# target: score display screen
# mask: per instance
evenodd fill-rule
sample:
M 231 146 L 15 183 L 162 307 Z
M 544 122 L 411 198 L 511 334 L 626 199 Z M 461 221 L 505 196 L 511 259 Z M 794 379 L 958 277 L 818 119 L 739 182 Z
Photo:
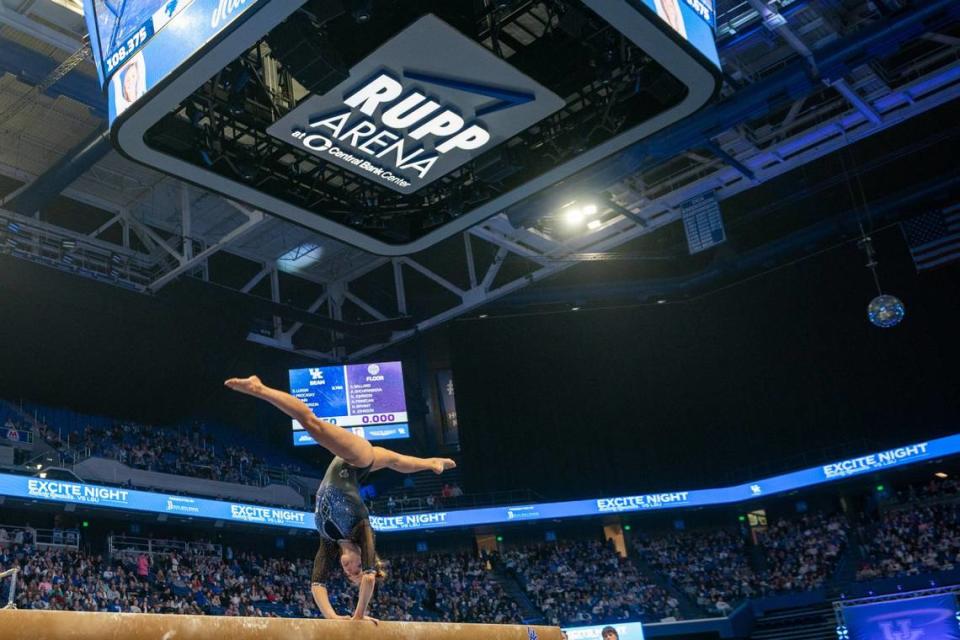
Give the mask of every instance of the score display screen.
M 401 361 L 297 369 L 289 371 L 290 393 L 308 405 L 316 416 L 332 424 L 346 428 L 370 441 L 409 438 L 409 430 Z M 293 441 L 295 446 L 305 446 L 317 444 L 295 419 L 293 425 Z
M 715 16 L 713 0 L 630 0 L 643 4 L 656 13 L 658 17 L 675 31 L 680 36 L 700 51 L 708 60 L 719 68 L 721 64 L 715 40 Z
M 194 0 L 87 0 L 85 10 L 101 81 L 105 83 L 119 67 L 137 52 L 161 29 Z

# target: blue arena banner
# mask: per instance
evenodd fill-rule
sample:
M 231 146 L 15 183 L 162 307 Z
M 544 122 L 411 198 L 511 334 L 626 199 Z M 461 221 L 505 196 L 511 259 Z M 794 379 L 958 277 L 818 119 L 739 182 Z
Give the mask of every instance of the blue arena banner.
M 282 527 L 308 529 L 315 529 L 313 514 L 294 510 L 174 495 L 161 494 L 149 492 L 81 483 L 2 474 L 0 478 L 0 494 L 14 497 L 147 512 Z
M 632 623 L 617 623 L 609 625 L 586 626 L 576 627 L 565 627 L 562 629 L 567 635 L 568 640 L 602 640 L 602 632 L 605 628 L 612 627 L 616 630 L 619 640 L 644 640 L 645 636 L 642 624 L 638 622 Z
M 371 515 L 371 525 L 379 532 L 393 532 L 579 517 L 738 503 L 831 482 L 862 474 L 901 466 L 960 453 L 960 434 L 912 444 L 736 486 L 701 490 L 679 491 L 557 502 L 383 516 Z M 95 506 L 291 528 L 314 529 L 313 513 L 200 498 L 177 496 L 79 483 L 40 479 L 34 477 L 0 474 L 0 495 L 19 498 L 66 502 Z
M 957 601 L 952 593 L 912 599 L 889 601 L 847 607 L 842 611 L 850 640 L 960 640 L 960 625 L 957 618 Z

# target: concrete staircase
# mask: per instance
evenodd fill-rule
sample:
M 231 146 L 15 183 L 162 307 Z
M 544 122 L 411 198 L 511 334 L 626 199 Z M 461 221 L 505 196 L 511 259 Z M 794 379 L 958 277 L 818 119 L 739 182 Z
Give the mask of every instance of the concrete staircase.
M 513 600 L 520 606 L 523 622 L 527 624 L 540 624 L 546 622 L 543 614 L 530 599 L 525 590 L 518 580 L 509 575 L 498 566 L 494 564 L 494 568 L 490 575 L 503 589 L 506 595 Z
M 651 567 L 641 556 L 638 551 L 634 551 L 629 557 L 638 570 L 650 584 L 654 584 L 662 588 L 677 599 L 681 617 L 688 620 L 706 617 L 710 615 L 705 611 L 681 589 L 673 585 L 670 580 Z

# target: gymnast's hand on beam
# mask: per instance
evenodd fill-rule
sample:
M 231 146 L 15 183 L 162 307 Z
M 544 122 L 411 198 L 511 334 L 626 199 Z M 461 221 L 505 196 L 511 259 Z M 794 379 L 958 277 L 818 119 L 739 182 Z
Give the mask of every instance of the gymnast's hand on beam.
M 355 615 L 350 618 L 356 621 L 368 621 L 372 622 L 376 625 L 380 624 L 379 623 L 379 619 L 374 618 L 366 615 L 359 617 Z

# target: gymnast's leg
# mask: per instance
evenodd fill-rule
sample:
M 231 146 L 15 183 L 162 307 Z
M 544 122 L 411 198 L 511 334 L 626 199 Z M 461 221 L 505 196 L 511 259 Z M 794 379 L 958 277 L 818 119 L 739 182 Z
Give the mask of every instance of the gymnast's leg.
M 230 378 L 224 385 L 233 390 L 267 401 L 292 418 L 298 421 L 316 442 L 354 467 L 365 468 L 372 465 L 375 460 L 374 447 L 365 439 L 355 435 L 349 431 L 317 418 L 306 404 L 290 394 L 268 387 L 256 376 L 245 378 Z

